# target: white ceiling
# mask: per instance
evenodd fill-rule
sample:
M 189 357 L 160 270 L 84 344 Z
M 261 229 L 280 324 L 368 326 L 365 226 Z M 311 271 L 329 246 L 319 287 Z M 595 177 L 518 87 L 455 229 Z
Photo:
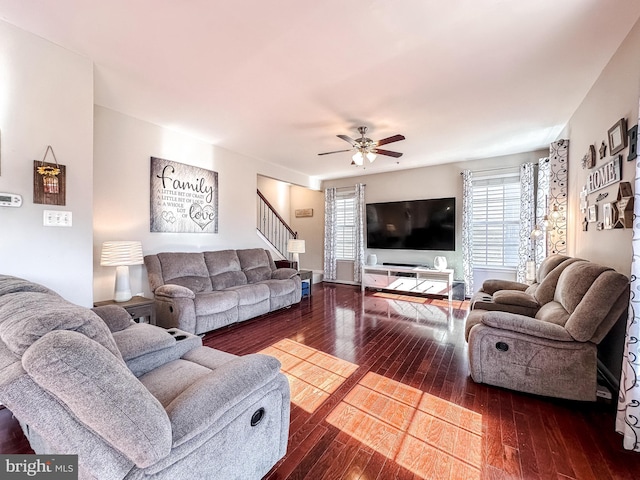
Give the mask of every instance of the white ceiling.
M 322 179 L 349 176 L 535 150 L 554 141 L 640 15 L 639 0 L 329 0 L 181 0 L 0 0 L 0 18 L 88 57 L 95 61 L 95 103 L 148 121 L 200 137 L 216 145 Z M 364 170 L 351 166 L 349 152 L 319 157 L 317 153 L 350 148 L 337 134 L 346 134 L 356 139 L 358 125 L 366 125 L 374 141 L 400 132 L 407 139 L 384 147 L 405 153 L 399 160 L 381 156 Z

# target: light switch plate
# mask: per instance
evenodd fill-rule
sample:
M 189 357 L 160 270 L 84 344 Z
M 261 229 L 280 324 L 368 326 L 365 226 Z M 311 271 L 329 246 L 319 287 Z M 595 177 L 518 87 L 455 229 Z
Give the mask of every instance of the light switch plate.
M 44 210 L 43 215 L 43 226 L 72 227 L 72 211 L 48 210 Z

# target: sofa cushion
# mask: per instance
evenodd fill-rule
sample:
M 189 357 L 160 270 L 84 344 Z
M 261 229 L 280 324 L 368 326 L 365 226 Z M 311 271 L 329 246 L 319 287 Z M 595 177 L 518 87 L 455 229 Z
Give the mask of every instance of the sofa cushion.
M 204 292 L 197 295 L 194 301 L 195 307 L 195 312 L 197 316 L 204 315 L 209 315 L 224 312 L 238 306 L 238 293 L 230 290 L 221 291 Z
M 162 406 L 134 376 L 125 365 L 99 344 L 76 332 L 70 331 L 56 331 L 43 336 L 26 351 L 22 359 L 24 368 L 37 383 L 67 405 L 74 416 L 104 438 L 113 446 L 141 467 L 147 467 L 169 454 L 171 449 L 171 427 L 168 416 Z
M 262 283 L 257 284 L 242 285 L 238 286 L 228 288 L 238 294 L 238 305 L 242 306 L 249 305 L 253 305 L 266 300 L 270 299 L 270 290 L 268 286 Z
M 161 266 L 163 279 L 165 284 L 169 283 L 186 287 L 197 293 L 211 290 L 211 283 L 208 270 L 205 262 L 203 253 L 171 252 L 157 254 Z
M 0 297 L 0 336 L 10 350 L 17 355 L 21 355 L 36 341 L 53 330 L 74 330 L 101 344 L 120 359 L 122 358 L 109 329 L 103 320 L 90 309 L 72 304 L 58 296 L 45 293 L 33 292 L 10 293 Z
M 240 261 L 235 250 L 222 250 L 220 251 L 207 251 L 203 254 L 205 263 L 210 276 L 214 276 L 223 273 L 235 271 L 241 271 Z
M 275 269 L 275 265 L 265 249 L 257 248 L 255 249 L 251 249 L 237 250 L 237 254 L 240 261 L 241 267 L 247 278 L 248 283 L 256 283 L 264 280 L 271 279 L 272 273 Z
M 223 290 L 230 287 L 247 284 L 247 278 L 244 272 L 240 271 L 230 271 L 211 276 L 211 281 L 213 290 Z
M 266 280 L 261 282 L 261 284 L 267 285 L 269 289 L 271 297 L 277 297 L 286 295 L 290 294 L 296 290 L 296 284 L 292 278 L 288 280 Z

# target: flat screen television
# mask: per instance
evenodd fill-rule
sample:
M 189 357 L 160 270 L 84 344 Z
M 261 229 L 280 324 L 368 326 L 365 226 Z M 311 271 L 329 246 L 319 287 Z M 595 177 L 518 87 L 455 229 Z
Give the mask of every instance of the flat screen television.
M 367 236 L 367 248 L 387 249 L 432 250 L 455 251 L 455 197 L 447 198 L 377 203 L 366 204 Z

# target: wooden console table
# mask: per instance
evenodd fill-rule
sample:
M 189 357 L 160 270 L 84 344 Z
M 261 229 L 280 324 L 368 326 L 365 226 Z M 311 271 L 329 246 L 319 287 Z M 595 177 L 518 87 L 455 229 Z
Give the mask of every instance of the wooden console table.
M 363 269 L 363 276 L 361 286 L 362 291 L 369 288 L 416 294 L 441 295 L 452 302 L 453 282 L 453 276 L 454 270 L 450 269 L 439 270 L 422 267 L 414 267 L 387 265 L 365 265 Z

